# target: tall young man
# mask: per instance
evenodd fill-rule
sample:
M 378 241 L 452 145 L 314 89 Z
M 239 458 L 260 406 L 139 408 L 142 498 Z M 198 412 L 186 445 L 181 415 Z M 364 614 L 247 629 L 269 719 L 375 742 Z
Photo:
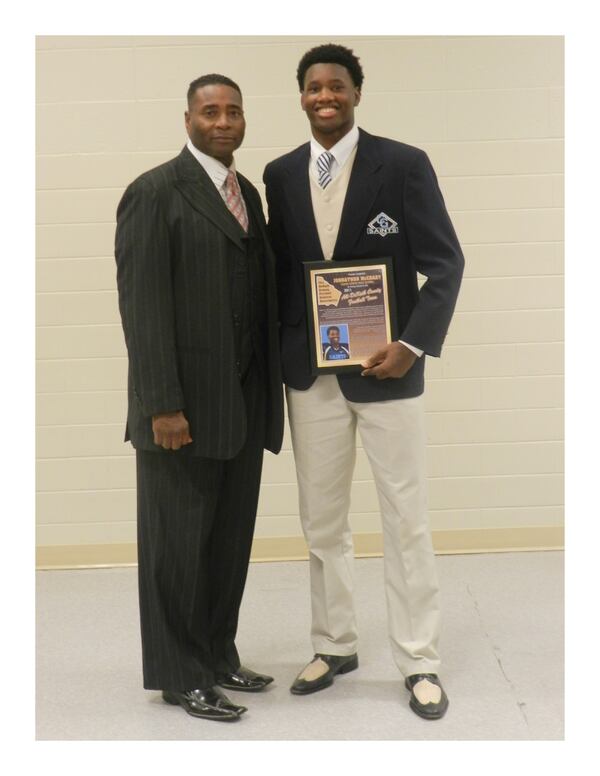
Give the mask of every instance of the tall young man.
M 360 102 L 364 72 L 356 55 L 344 46 L 330 44 L 311 49 L 300 59 L 297 74 L 302 106 L 311 127 L 311 141 L 269 164 L 264 174 L 269 211 L 269 229 L 276 256 L 281 316 L 282 362 L 299 488 L 301 522 L 310 553 L 313 658 L 293 682 L 291 692 L 305 695 L 332 685 L 335 675 L 352 671 L 358 667 L 356 622 L 353 605 L 353 549 L 348 517 L 357 428 L 370 461 L 379 499 L 383 526 L 385 580 L 390 636 L 394 659 L 410 693 L 410 708 L 425 719 L 438 719 L 445 714 L 449 702 L 440 682 L 438 583 L 426 512 L 424 400 L 424 355 L 439 356 L 454 309 L 465 262 L 431 165 L 424 151 L 393 140 L 373 136 L 355 126 L 354 113 Z M 372 354 L 359 373 L 313 377 L 310 372 L 303 270 L 303 261 L 364 259 L 392 255 L 394 262 L 397 325 L 402 337 Z M 417 271 L 428 278 L 419 291 Z

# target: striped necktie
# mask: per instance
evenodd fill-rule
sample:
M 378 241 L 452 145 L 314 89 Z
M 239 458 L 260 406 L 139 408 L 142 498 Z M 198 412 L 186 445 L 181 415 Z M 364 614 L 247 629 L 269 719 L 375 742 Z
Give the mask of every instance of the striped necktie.
M 237 178 L 234 172 L 230 170 L 225 181 L 225 201 L 228 208 L 240 224 L 244 231 L 248 232 L 248 217 Z
M 316 162 L 318 174 L 318 184 L 324 189 L 332 182 L 331 171 L 331 165 L 334 160 L 334 156 L 329 152 L 325 151 L 318 157 Z

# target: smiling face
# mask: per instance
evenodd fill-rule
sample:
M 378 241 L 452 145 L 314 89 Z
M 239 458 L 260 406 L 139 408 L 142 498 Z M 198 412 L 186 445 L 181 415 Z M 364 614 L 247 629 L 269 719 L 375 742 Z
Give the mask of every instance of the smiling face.
M 329 63 L 320 63 L 311 66 L 306 72 L 303 90 L 301 94 L 301 106 L 306 113 L 311 125 L 313 136 L 324 148 L 329 149 L 343 137 L 354 126 L 354 108 L 359 104 L 361 95 L 359 88 L 354 85 L 347 69 L 341 65 Z
M 339 347 L 340 335 L 339 329 L 335 328 L 331 328 L 327 331 L 330 344 L 335 348 Z
M 242 143 L 245 131 L 245 123 L 241 96 L 234 88 L 221 84 L 202 86 L 197 89 L 185 114 L 185 124 L 188 135 L 194 146 L 204 153 L 229 166 L 233 159 L 233 153 Z

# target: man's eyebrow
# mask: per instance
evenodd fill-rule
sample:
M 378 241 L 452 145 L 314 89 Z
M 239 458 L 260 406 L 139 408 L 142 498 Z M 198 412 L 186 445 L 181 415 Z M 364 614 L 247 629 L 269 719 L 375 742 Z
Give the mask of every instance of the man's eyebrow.
M 344 82 L 341 78 L 335 77 L 337 78 L 328 79 L 327 83 L 339 83 L 344 84 Z M 317 79 L 311 79 L 307 84 L 307 86 L 320 83 L 322 82 Z
M 202 110 L 208 108 L 214 108 L 219 107 L 219 103 L 209 103 L 202 105 L 200 109 Z M 227 108 L 235 108 L 241 110 L 243 110 L 242 106 L 238 104 L 234 103 L 229 103 L 224 106 Z

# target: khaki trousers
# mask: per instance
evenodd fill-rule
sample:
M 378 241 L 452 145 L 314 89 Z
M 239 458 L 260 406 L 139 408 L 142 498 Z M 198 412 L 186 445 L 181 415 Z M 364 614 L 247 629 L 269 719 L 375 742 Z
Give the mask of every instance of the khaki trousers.
M 357 426 L 371 466 L 379 500 L 384 540 L 384 575 L 390 638 L 394 660 L 404 677 L 415 673 L 439 673 L 440 660 L 438 654 L 439 618 L 438 588 L 435 561 L 426 512 L 424 397 L 368 403 L 346 401 L 333 374 L 318 378 L 308 391 L 286 388 L 289 417 L 299 490 L 299 509 L 304 534 L 309 548 L 312 616 L 311 636 L 314 652 L 342 656 L 357 652 L 358 637 L 353 602 L 353 541 L 348 519 L 352 478 L 355 460 Z

